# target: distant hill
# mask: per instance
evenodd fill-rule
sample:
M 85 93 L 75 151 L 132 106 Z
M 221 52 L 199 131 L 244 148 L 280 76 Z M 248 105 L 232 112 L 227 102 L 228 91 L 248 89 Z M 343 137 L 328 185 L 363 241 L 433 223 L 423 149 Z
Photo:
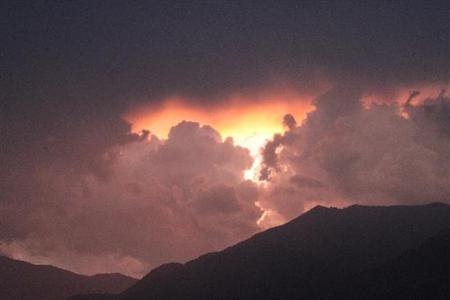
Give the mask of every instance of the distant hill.
M 58 268 L 52 266 L 31 264 L 23 261 L 14 260 L 0 255 L 0 299 L 11 300 L 63 300 L 75 294 L 106 293 L 118 293 L 126 289 L 135 283 L 136 279 L 119 274 L 102 274 L 91 276 L 85 276 L 77 274 Z
M 354 206 L 342 209 L 317 207 L 286 224 L 258 234 L 247 240 L 220 252 L 207 254 L 185 264 L 168 264 L 155 269 L 129 289 L 118 295 L 103 295 L 99 298 L 92 295 L 78 298 L 83 300 L 118 299 L 122 300 L 159 299 L 407 299 L 417 291 L 421 297 L 414 299 L 438 299 L 445 294 L 448 298 L 449 274 L 449 243 L 448 234 L 442 233 L 450 229 L 450 205 L 436 203 L 422 206 L 402 206 L 380 207 Z

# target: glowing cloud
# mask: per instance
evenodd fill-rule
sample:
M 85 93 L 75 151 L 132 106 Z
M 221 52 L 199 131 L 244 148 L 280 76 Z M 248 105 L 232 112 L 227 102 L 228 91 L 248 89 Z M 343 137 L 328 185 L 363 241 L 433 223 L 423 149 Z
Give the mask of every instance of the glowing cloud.
M 232 97 L 224 104 L 206 107 L 198 105 L 194 106 L 184 99 L 180 98 L 171 98 L 167 99 L 157 106 L 153 105 L 136 107 L 123 116 L 125 120 L 131 123 L 134 133 L 145 129 L 161 138 L 166 138 L 171 127 L 183 120 L 194 121 L 212 126 L 220 132 L 223 139 L 231 137 L 236 145 L 248 148 L 255 161 L 251 169 L 247 170 L 245 174 L 245 179 L 255 180 L 261 158 L 259 152 L 267 140 L 272 138 L 274 134 L 284 132 L 282 123 L 283 117 L 286 113 L 291 113 L 300 121 L 304 119 L 307 113 L 313 110 L 312 97 L 301 95 L 291 92 L 259 96 L 256 102 L 253 98 L 238 96 Z

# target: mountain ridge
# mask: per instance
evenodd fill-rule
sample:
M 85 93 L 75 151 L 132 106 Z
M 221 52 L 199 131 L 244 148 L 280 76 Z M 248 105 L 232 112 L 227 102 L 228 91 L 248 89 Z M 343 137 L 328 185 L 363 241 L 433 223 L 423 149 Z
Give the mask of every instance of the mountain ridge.
M 342 282 L 341 278 L 351 278 L 369 267 L 378 265 L 390 259 L 394 259 L 403 252 L 415 247 L 438 232 L 442 229 L 450 228 L 450 206 L 443 203 L 432 203 L 423 205 L 411 206 L 404 205 L 390 206 L 367 206 L 355 205 L 341 209 L 318 206 L 285 224 L 254 235 L 248 239 L 218 252 L 209 253 L 180 266 L 165 278 L 151 279 L 151 272 L 132 287 L 118 296 L 118 299 L 248 299 L 256 298 L 263 299 L 289 298 L 298 293 L 297 282 L 302 282 L 301 295 L 310 299 L 326 298 L 333 299 L 332 292 L 317 292 L 323 285 L 336 287 Z M 254 292 L 257 286 L 263 292 Z M 234 280 L 232 276 L 240 278 Z
M 37 265 L 25 261 L 13 259 L 5 256 L 0 256 L 0 299 L 17 300 L 62 300 L 77 294 L 87 294 L 103 292 L 116 293 L 121 292 L 135 283 L 137 279 L 117 273 L 105 274 L 97 274 L 90 276 L 81 275 L 61 268 L 48 265 Z

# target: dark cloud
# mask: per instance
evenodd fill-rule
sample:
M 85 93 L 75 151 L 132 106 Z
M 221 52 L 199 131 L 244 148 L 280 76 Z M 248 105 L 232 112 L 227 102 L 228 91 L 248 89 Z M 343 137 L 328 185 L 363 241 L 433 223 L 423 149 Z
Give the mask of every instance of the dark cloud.
M 423 103 L 412 105 L 410 96 L 405 106 L 395 104 L 387 105 L 375 105 L 370 108 L 364 108 L 358 100 L 358 93 L 353 93 L 349 87 L 338 87 L 315 100 L 316 111 L 310 113 L 304 123 L 296 127 L 292 127 L 282 135 L 277 135 L 265 146 L 262 177 L 270 181 L 267 199 L 262 205 L 276 210 L 287 217 L 294 217 L 306 207 L 319 203 L 338 205 L 354 203 L 386 204 L 399 203 L 417 203 L 437 201 L 450 202 L 450 130 L 450 99 L 442 93 L 434 99 L 428 99 Z
M 296 120 L 295 119 L 291 114 L 286 114 L 283 119 L 283 123 L 287 128 L 291 130 L 294 129 L 297 124 Z
M 448 17 L 449 7 L 447 1 L 433 1 L 432 5 L 419 1 L 398 1 L 379 4 L 368 1 L 317 1 L 247 2 L 221 1 L 212 3 L 178 2 L 150 3 L 146 1 L 99 3 L 69 2 L 24 4 L 16 1 L 3 4 L 2 15 L 2 66 L 5 91 L 11 96 L 20 96 L 26 93 L 60 104 L 70 98 L 84 106 L 109 103 L 108 110 L 142 100 L 176 94 L 209 102 L 221 95 L 244 89 L 257 89 L 277 80 L 288 81 L 304 89 L 314 85 L 315 80 L 350 81 L 368 87 L 394 86 L 420 82 L 448 82 L 449 60 L 449 32 Z
M 256 223 L 262 212 L 254 205 L 258 195 L 256 187 L 253 183 L 242 181 L 243 171 L 251 166 L 252 160 L 247 149 L 234 146 L 230 140 L 222 141 L 219 133 L 207 126 L 200 127 L 198 123 L 183 122 L 172 128 L 167 141 L 160 141 L 156 138 L 135 140 L 126 144 L 110 147 L 107 153 L 109 166 L 107 178 L 97 177 L 96 164 L 88 172 L 74 172 L 71 166 L 57 163 L 39 168 L 33 175 L 36 180 L 33 200 L 29 202 L 27 211 L 7 217 L 8 206 L 2 206 L 2 249 L 6 253 L 35 261 L 43 261 L 61 265 L 80 272 L 120 271 L 138 275 L 159 264 L 172 260 L 183 261 L 209 251 L 219 249 L 248 236 L 258 230 Z M 26 232 L 22 235 L 16 235 L 7 228 L 22 227 Z M 9 210 L 20 210 L 20 201 L 12 204 Z M 9 236 L 5 238 L 5 227 Z

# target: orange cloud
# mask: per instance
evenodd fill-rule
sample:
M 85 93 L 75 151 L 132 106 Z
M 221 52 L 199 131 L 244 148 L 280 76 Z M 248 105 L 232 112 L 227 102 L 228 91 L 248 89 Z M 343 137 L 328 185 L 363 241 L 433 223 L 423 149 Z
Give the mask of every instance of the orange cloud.
M 239 96 L 231 97 L 223 104 L 206 107 L 190 104 L 187 100 L 175 97 L 167 99 L 157 106 L 153 105 L 136 107 L 124 115 L 124 119 L 132 124 L 132 130 L 136 133 L 146 128 L 159 137 L 166 138 L 171 127 L 183 120 L 194 121 L 211 126 L 220 132 L 223 138 L 232 137 L 236 144 L 247 147 L 253 152 L 257 151 L 260 146 L 275 133 L 284 131 L 282 123 L 283 116 L 288 113 L 292 114 L 299 122 L 305 118 L 307 113 L 314 109 L 311 103 L 312 97 L 301 95 L 291 92 L 285 92 L 280 94 L 271 94 L 264 96 L 260 96 L 254 101 L 249 97 Z

